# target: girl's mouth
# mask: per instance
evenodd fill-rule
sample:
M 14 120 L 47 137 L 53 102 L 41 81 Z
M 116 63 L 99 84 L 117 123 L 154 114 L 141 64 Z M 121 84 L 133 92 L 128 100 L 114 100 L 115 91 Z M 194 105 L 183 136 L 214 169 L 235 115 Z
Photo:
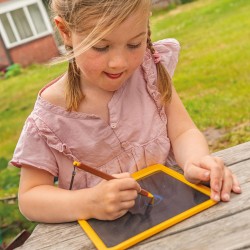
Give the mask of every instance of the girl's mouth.
M 121 77 L 123 73 L 113 74 L 112 74 L 105 72 L 106 76 L 112 79 L 117 79 Z

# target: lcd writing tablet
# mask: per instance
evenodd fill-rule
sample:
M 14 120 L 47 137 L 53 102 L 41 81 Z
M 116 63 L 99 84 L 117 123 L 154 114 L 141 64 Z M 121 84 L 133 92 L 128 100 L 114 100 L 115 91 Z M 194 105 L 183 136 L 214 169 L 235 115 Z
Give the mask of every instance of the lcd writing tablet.
M 154 195 L 154 204 L 149 204 L 149 198 L 138 195 L 135 206 L 124 216 L 113 221 L 103 221 L 92 219 L 86 221 L 82 220 L 79 223 L 98 249 L 123 249 L 135 244 L 140 241 L 177 223 L 215 204 L 210 198 L 210 192 L 209 188 L 201 185 L 195 185 L 187 182 L 182 175 L 164 166 L 158 164 L 144 169 L 133 174 L 133 178 L 137 179 L 142 188 L 146 189 Z

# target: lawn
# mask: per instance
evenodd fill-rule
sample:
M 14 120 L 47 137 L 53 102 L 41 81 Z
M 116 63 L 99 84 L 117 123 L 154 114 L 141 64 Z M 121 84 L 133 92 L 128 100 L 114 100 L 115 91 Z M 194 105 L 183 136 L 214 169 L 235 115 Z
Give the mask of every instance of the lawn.
M 249 40 L 250 34 L 250 20 L 249 16 L 250 2 L 243 0 L 222 0 L 218 1 L 212 0 L 203 0 L 181 6 L 167 13 L 161 12 L 154 16 L 152 23 L 153 37 L 155 41 L 167 37 L 173 37 L 178 39 L 182 48 L 177 69 L 174 78 L 175 86 L 191 116 L 201 130 L 205 132 L 211 132 L 211 134 L 220 135 L 211 147 L 211 150 L 218 150 L 250 140 L 250 107 L 249 103 L 250 95 L 250 44 Z
M 168 37 L 173 37 L 179 40 L 182 49 L 174 78 L 174 84 L 191 116 L 210 141 L 211 152 L 245 142 L 250 140 L 250 107 L 249 103 L 250 95 L 250 44 L 249 40 L 250 34 L 250 20 L 249 15 L 250 1 L 242 0 L 201 0 L 180 6 L 170 11 L 158 11 L 153 13 L 151 24 L 154 41 Z M 18 180 L 18 170 L 10 168 L 5 168 L 12 155 L 26 117 L 32 110 L 38 91 L 47 83 L 64 72 L 67 64 L 54 65 L 56 66 L 34 65 L 22 70 L 21 75 L 7 79 L 0 79 L 0 173 L 0 197 L 17 192 Z M 1 226 L 16 223 L 20 215 L 10 215 L 6 213 L 7 207 L 1 205 L 0 214 Z M 12 223 L 9 217 L 13 217 Z

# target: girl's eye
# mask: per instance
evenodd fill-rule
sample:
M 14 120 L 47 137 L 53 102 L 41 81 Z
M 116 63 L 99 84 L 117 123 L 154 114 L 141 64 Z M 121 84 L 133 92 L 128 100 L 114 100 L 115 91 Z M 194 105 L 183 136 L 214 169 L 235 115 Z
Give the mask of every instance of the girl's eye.
M 140 44 L 130 44 L 126 45 L 128 46 L 128 48 L 132 49 L 136 49 L 140 47 L 142 44 L 143 43 L 138 43 Z
M 108 51 L 109 47 L 110 46 L 107 46 L 103 47 L 92 47 L 93 49 L 99 52 L 104 52 Z

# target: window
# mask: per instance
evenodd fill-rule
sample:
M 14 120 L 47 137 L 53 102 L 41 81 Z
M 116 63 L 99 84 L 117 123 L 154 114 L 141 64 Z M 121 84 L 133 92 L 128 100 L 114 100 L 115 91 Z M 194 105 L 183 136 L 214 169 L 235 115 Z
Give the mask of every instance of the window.
M 41 33 L 46 31 L 47 29 L 44 22 L 43 18 L 37 4 L 33 4 L 33 5 L 28 6 L 29 11 L 37 33 Z
M 7 15 L 3 14 L 1 16 L 0 14 L 0 19 L 2 23 L 5 28 L 5 30 L 6 32 L 10 43 L 13 43 L 17 41 L 14 34 L 12 28 L 11 30 L 11 26 L 7 17 Z
M 7 48 L 10 48 L 21 44 L 38 38 L 53 32 L 52 31 L 51 25 L 46 12 L 41 2 L 37 0 L 31 1 L 26 1 L 27 5 L 23 7 L 14 5 L 12 6 L 16 8 L 9 9 L 5 12 L 0 14 L 0 33 L 1 33 Z
M 12 17 L 13 21 L 18 33 L 20 40 L 31 37 L 33 35 L 30 26 L 26 17 L 23 9 L 19 9 L 10 12 L 10 16 Z

